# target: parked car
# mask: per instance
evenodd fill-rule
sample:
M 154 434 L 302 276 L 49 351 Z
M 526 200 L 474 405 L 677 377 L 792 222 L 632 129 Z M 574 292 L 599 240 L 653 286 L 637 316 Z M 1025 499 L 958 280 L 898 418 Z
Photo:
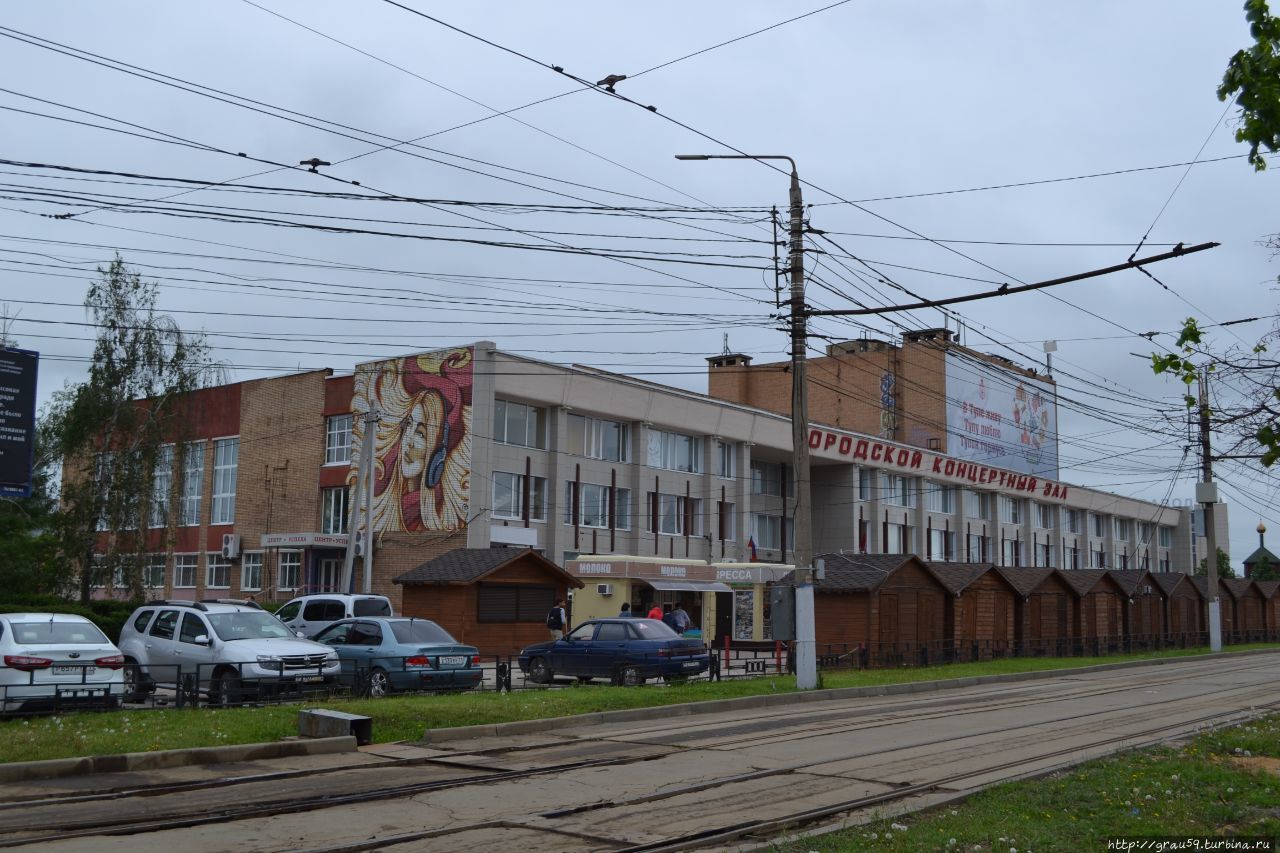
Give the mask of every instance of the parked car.
M 290 690 L 308 684 L 332 683 L 341 671 L 337 653 L 328 647 L 297 637 L 279 620 L 251 602 L 153 601 L 135 610 L 121 633 L 120 648 L 125 660 L 126 701 L 139 701 L 159 685 L 180 685 L 188 677 L 215 704 L 233 704 L 266 690 Z
M 445 630 L 430 620 L 401 617 L 395 618 L 347 619 L 328 626 L 315 636 L 316 641 L 334 649 L 341 660 L 343 676 L 354 682 L 367 678 L 370 696 L 383 696 L 395 690 L 450 689 L 470 689 L 479 684 L 483 676 L 478 648 L 460 644 Z
M 276 616 L 293 630 L 307 637 L 311 637 L 335 621 L 358 617 L 390 617 L 394 615 L 390 599 L 385 596 L 331 593 L 304 595 L 291 600 L 276 611 Z
M 4 656 L 0 673 L 0 710 L 31 710 L 79 705 L 116 706 L 124 693 L 124 657 L 99 628 L 86 618 L 76 615 L 48 613 L 10 613 L 0 615 L 0 655 Z
M 650 678 L 677 679 L 706 672 L 710 665 L 710 654 L 698 639 L 685 639 L 659 620 L 634 618 L 611 618 L 586 621 L 562 639 L 531 645 L 521 651 L 518 660 L 521 669 L 534 683 L 549 683 L 556 675 L 573 676 L 583 681 L 606 676 L 618 684 L 637 685 Z

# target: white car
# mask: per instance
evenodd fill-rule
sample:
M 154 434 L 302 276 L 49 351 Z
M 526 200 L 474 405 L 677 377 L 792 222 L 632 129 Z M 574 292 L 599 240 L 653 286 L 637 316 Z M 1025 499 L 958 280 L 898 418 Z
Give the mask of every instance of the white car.
M 0 673 L 0 710 L 60 709 L 76 706 L 116 707 L 124 692 L 124 656 L 93 622 L 78 615 L 47 613 L 0 613 L 0 655 L 4 656 Z
M 324 593 L 304 595 L 291 600 L 277 610 L 275 615 L 291 629 L 305 637 L 312 638 L 329 625 L 342 619 L 359 618 L 389 618 L 394 616 L 390 599 L 383 595 L 360 594 Z

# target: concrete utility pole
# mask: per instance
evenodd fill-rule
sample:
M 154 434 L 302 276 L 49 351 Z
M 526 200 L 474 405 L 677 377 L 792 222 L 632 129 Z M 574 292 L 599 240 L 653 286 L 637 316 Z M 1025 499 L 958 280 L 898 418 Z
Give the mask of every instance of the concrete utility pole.
M 357 533 L 363 522 L 368 528 L 365 535 L 363 560 L 364 568 L 363 592 L 371 592 L 373 535 L 372 508 L 374 492 L 373 437 L 380 420 L 380 411 L 374 408 L 362 416 L 363 431 L 357 476 L 352 488 L 351 501 L 348 523 L 348 541 L 345 553 L 340 589 L 344 593 L 354 589 L 354 579 L 353 575 Z
M 1202 464 L 1202 482 L 1196 485 L 1196 500 L 1203 505 L 1203 514 L 1207 546 L 1206 560 L 1208 600 L 1208 628 L 1211 652 L 1221 652 L 1222 643 L 1216 532 L 1214 522 L 1214 506 L 1218 501 L 1217 488 L 1213 481 L 1210 430 L 1210 412 L 1208 398 L 1208 373 L 1202 370 L 1199 380 L 1199 415 Z
M 784 155 L 675 155 L 681 160 L 739 159 L 762 160 L 786 160 L 791 165 L 789 201 L 790 205 L 790 313 L 792 401 L 793 477 L 795 499 L 792 544 L 795 567 L 795 630 L 797 687 L 803 690 L 816 688 L 818 684 L 816 656 L 810 460 L 809 456 L 806 370 L 808 313 L 805 302 L 804 253 L 804 208 L 798 171 L 794 159 Z

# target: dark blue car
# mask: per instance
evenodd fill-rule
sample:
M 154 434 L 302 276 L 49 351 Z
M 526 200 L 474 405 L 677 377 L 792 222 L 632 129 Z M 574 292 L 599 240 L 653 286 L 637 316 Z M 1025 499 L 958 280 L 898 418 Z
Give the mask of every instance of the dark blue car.
M 632 618 L 611 618 L 586 621 L 562 639 L 537 644 L 522 649 L 518 661 L 521 669 L 534 683 L 548 683 L 556 676 L 573 676 L 585 682 L 595 678 L 608 678 L 617 684 L 636 685 L 655 677 L 677 679 L 706 672 L 710 665 L 710 655 L 699 639 L 685 639 L 659 620 Z
M 481 682 L 483 673 L 477 647 L 459 644 L 449 633 L 429 619 L 405 618 L 359 618 L 342 620 L 329 625 L 312 638 L 316 641 L 332 647 L 338 653 L 342 667 L 342 677 L 352 681 L 367 678 L 369 695 L 382 696 L 395 690 L 471 689 Z

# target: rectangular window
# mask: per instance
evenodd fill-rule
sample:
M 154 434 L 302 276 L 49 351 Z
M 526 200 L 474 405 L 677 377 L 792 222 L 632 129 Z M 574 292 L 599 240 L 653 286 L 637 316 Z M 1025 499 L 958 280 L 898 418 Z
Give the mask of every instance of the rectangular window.
M 572 414 L 568 415 L 568 440 L 566 452 L 590 458 L 616 462 L 627 462 L 629 458 L 629 430 L 626 424 L 610 420 Z
M 1130 566 L 1129 555 L 1121 553 L 1117 555 L 1115 560 L 1116 566 L 1119 570 L 1127 570 Z
M 214 480 L 210 524 L 230 524 L 234 522 L 239 438 L 230 438 L 214 441 Z
M 1018 567 L 1022 565 L 1021 560 L 1021 553 L 1020 542 L 1015 540 L 1004 540 L 1002 544 L 1002 561 L 1001 565 L 1008 567 Z
M 106 509 L 111 500 L 111 480 L 113 475 L 114 461 L 115 454 L 109 451 L 97 454 L 95 461 L 95 485 L 101 500 L 102 513 L 96 518 L 95 526 L 97 531 L 106 531 L 109 527 Z
M 925 497 L 926 508 L 929 512 L 940 513 L 952 513 L 954 509 L 954 491 L 952 487 L 937 483 L 925 481 L 923 489 Z
M 609 487 L 582 482 L 579 500 L 579 526 L 604 529 L 609 529 Z M 630 530 L 630 489 L 619 488 L 616 495 L 617 529 Z M 573 499 L 574 481 L 566 481 L 563 519 L 566 524 L 573 524 Z
M 970 518 L 988 521 L 992 519 L 991 501 L 992 495 L 984 492 L 965 491 L 965 515 Z
M 657 494 L 657 532 L 672 535 L 703 535 L 703 520 L 702 513 L 703 501 L 699 498 L 687 498 L 681 495 Z M 654 532 L 654 492 L 647 493 L 649 522 L 648 528 L 649 532 Z
M 1159 559 L 1159 571 L 1163 573 L 1167 573 L 1171 571 L 1171 558 L 1167 555 L 1164 556 Z
M 298 588 L 301 571 L 301 552 L 295 551 L 280 551 L 278 558 L 278 569 L 277 588 L 282 591 L 289 590 L 294 590 Z
M 1050 543 L 1040 543 L 1035 546 L 1034 553 L 1034 566 L 1043 568 L 1054 567 L 1053 556 L 1053 552 L 1054 546 Z
M 939 529 L 932 529 L 929 536 L 929 559 L 944 561 L 950 561 L 954 559 L 954 552 L 955 532 Z
M 1048 504 L 1033 502 L 1033 519 L 1036 527 L 1043 529 L 1052 529 L 1053 525 L 1053 507 Z
M 142 582 L 144 587 L 151 590 L 163 590 L 165 584 L 166 554 L 151 554 L 146 557 L 143 568 L 143 575 Z
M 1078 534 L 1082 533 L 1082 511 L 1077 509 L 1067 509 L 1063 508 L 1063 521 L 1065 532 L 1074 534 Z
M 1137 527 L 1138 545 L 1150 545 L 1153 540 L 1154 526 L 1148 522 L 1138 522 Z
M 720 515 L 722 523 L 722 538 L 727 541 L 737 541 L 737 517 L 735 504 L 730 502 L 720 502 Z
M 755 546 L 759 549 L 777 550 L 781 548 L 782 540 L 782 520 L 781 516 L 770 515 L 757 513 L 753 515 L 753 536 Z
M 351 453 L 352 414 L 327 417 L 326 424 L 325 465 L 350 463 Z
M 263 552 L 247 552 L 242 555 L 242 566 L 240 587 L 242 591 L 257 591 L 262 589 Z
M 174 575 L 173 588 L 196 588 L 198 560 L 198 554 L 179 554 L 174 556 Z
M 1106 561 L 1106 553 L 1102 550 L 1090 550 L 1090 568 L 1103 569 L 1107 568 Z
M 1001 523 L 1018 524 L 1022 523 L 1021 504 L 1021 500 L 1004 496 L 1000 496 L 998 500 Z
M 716 476 L 727 479 L 734 479 L 737 475 L 736 465 L 737 457 L 737 444 L 717 440 L 716 449 Z
M 1078 548 L 1073 546 L 1064 547 L 1063 562 L 1063 569 L 1078 570 L 1080 567 L 1080 553 Z
M 989 560 L 989 538 L 978 534 L 969 534 L 967 538 L 966 559 L 970 562 L 985 562 Z
M 649 467 L 693 473 L 702 473 L 702 438 L 652 429 L 648 429 L 646 463 Z
M 1091 535 L 1096 538 L 1104 538 L 1106 535 L 1107 521 L 1106 516 L 1091 513 L 1090 516 Z
M 1173 529 L 1166 526 L 1160 526 L 1158 529 L 1158 545 L 1163 548 L 1168 548 L 1172 546 L 1172 537 Z
M 149 510 L 149 527 L 160 528 L 167 526 L 173 480 L 173 445 L 163 445 L 158 449 L 153 469 L 151 494 Z
M 321 499 L 322 509 L 321 532 L 327 534 L 342 534 L 348 532 L 349 510 L 348 511 L 349 493 L 347 487 L 323 488 Z
M 538 449 L 546 449 L 546 409 L 512 401 L 495 400 L 493 434 L 494 440 L 500 443 Z
M 896 506 L 914 508 L 916 504 L 916 492 L 911 478 L 887 473 L 883 473 L 881 499 L 883 503 Z M 904 553 L 896 551 L 889 552 L 885 553 Z
M 886 540 L 884 554 L 904 554 L 909 553 L 909 528 L 903 524 L 890 523 L 886 525 Z
M 859 476 L 858 488 L 859 488 L 858 496 L 859 500 L 867 501 L 874 499 L 874 489 L 876 472 L 872 469 L 866 468 L 860 468 L 858 472 Z
M 1128 541 L 1130 532 L 1131 523 L 1130 519 L 1118 518 L 1114 518 L 1114 538 L 1119 541 Z
M 483 583 L 477 585 L 477 621 L 485 623 L 543 623 L 555 603 L 556 590 L 549 586 L 533 586 L 509 584 Z
M 494 472 L 493 479 L 494 486 L 493 507 L 491 513 L 492 518 L 512 520 L 523 520 L 525 504 L 525 475 L 504 472 Z M 529 517 L 531 521 L 546 521 L 547 483 L 545 478 L 532 476 L 529 486 Z
M 222 557 L 221 553 L 211 552 L 206 555 L 206 574 L 205 585 L 207 589 L 230 589 L 230 561 Z
M 752 461 L 751 465 L 752 483 L 752 494 L 781 497 L 783 493 L 783 482 L 785 475 L 785 466 L 781 463 L 774 463 L 758 461 Z
M 182 495 L 180 525 L 185 526 L 199 526 L 201 521 L 201 508 L 203 488 L 204 458 L 204 444 L 201 440 L 187 443 L 184 449 Z

